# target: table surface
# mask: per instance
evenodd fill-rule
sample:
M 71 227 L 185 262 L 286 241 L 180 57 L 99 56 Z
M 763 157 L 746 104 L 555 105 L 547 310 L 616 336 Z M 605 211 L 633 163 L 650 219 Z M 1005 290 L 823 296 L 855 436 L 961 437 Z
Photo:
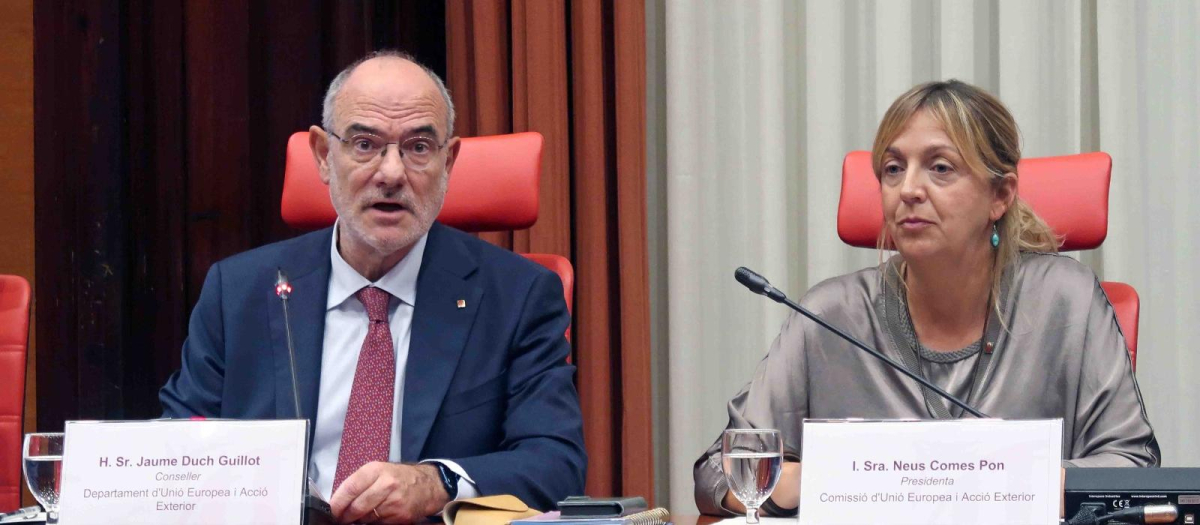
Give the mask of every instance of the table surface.
M 724 519 L 723 517 L 708 515 L 676 515 L 672 514 L 671 521 L 676 525 L 710 525 Z

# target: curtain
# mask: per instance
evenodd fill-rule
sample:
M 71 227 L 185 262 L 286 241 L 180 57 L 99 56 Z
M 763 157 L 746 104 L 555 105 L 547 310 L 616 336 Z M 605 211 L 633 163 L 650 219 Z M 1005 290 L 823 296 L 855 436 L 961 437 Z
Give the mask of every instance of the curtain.
M 645 8 L 642 2 L 587 0 L 448 0 L 447 5 L 447 83 L 457 105 L 457 133 L 461 137 L 537 130 L 545 137 L 538 222 L 530 230 L 482 235 L 489 241 L 522 252 L 556 253 L 572 260 L 576 273 L 572 343 L 585 424 L 585 438 L 589 461 L 586 493 L 593 495 L 642 494 L 653 500 L 653 477 L 647 247 L 646 243 L 645 122 Z
M 1193 269 L 1199 253 L 1191 227 L 1200 223 L 1200 189 L 1193 174 L 1200 161 L 1198 85 L 1200 8 L 1192 1 L 1157 2 L 1069 0 L 1059 2 L 976 0 L 846 2 L 769 0 L 738 2 L 669 0 L 648 8 L 650 50 L 649 113 L 665 115 L 665 124 L 650 124 L 648 192 L 665 211 L 650 217 L 655 329 L 667 335 L 655 339 L 670 371 L 659 379 L 670 398 L 656 422 L 667 429 L 660 452 L 667 455 L 669 500 L 673 512 L 693 510 L 691 464 L 726 424 L 726 401 L 747 382 L 787 314 L 783 307 L 746 292 L 731 276 L 742 265 L 757 270 L 795 298 L 822 280 L 879 263 L 876 251 L 846 247 L 835 235 L 842 158 L 849 150 L 868 149 L 886 106 L 911 86 L 928 80 L 957 78 L 994 92 L 1013 113 L 1023 133 L 1023 155 L 1031 157 L 1101 150 L 1114 157 L 1108 238 L 1100 249 L 1076 255 L 1104 279 L 1131 283 L 1142 295 L 1137 376 L 1168 466 L 1200 465 L 1200 441 L 1191 430 L 1200 425 L 1200 404 L 1190 396 L 1191 376 L 1200 361 L 1188 344 L 1200 338 L 1200 280 Z

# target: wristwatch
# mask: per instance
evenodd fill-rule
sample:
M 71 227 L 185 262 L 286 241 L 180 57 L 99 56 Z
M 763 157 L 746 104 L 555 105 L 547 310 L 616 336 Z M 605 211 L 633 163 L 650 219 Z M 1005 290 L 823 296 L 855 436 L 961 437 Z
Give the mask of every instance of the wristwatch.
M 461 476 L 455 472 L 448 466 L 440 462 L 431 462 L 436 465 L 444 488 L 449 497 L 449 501 L 453 501 L 457 498 L 458 492 L 458 482 Z

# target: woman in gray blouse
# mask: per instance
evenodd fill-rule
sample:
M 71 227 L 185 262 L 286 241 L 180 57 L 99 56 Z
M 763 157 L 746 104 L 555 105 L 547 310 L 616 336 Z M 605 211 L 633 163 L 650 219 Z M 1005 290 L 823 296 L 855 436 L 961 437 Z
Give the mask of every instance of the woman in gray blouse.
M 1160 456 L 1113 309 L 1092 271 L 1074 260 L 1057 254 L 1058 238 L 1017 195 L 1019 132 L 1012 116 L 997 99 L 977 88 L 954 80 L 918 85 L 892 103 L 879 126 L 872 150 L 873 166 L 881 187 L 885 223 L 879 247 L 894 245 L 898 254 L 880 265 L 819 283 L 800 300 L 804 306 L 991 416 L 1012 419 L 1064 418 L 1063 466 L 1158 466 Z M 799 498 L 799 464 L 804 418 L 958 418 L 961 410 L 795 313 L 788 318 L 750 383 L 728 403 L 729 428 L 778 428 L 783 435 L 786 461 L 779 486 L 762 510 L 774 514 L 794 514 Z M 730 494 L 721 472 L 719 438 L 694 465 L 695 495 L 700 512 L 715 514 L 742 513 L 743 506 Z

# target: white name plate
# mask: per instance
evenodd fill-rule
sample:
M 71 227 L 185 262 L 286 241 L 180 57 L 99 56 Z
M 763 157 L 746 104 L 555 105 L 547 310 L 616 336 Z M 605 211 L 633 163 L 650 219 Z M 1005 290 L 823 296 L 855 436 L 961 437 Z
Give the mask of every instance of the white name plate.
M 799 523 L 827 525 L 877 523 L 925 525 L 957 524 L 1059 524 L 1062 420 L 1007 421 L 991 419 L 985 420 L 925 421 L 805 420 L 804 425 Z
M 160 524 L 220 523 L 224 524 L 301 523 L 305 474 L 307 420 L 210 420 L 204 421 L 162 420 L 135 422 L 67 422 L 60 499 L 60 523 L 65 525 Z

